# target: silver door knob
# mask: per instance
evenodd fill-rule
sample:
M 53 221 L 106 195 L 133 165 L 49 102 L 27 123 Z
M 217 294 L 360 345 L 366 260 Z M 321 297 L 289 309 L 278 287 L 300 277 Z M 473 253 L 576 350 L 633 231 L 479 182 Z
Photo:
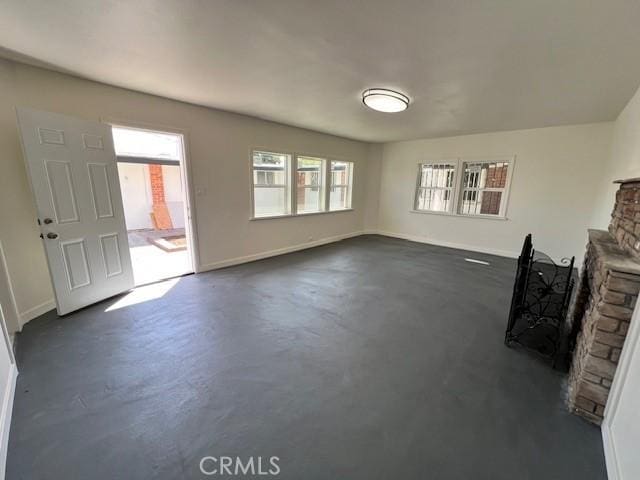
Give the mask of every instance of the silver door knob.
M 50 218 L 45 218 L 44 221 L 45 224 L 49 224 L 53 223 L 53 220 Z
M 48 233 L 46 234 L 48 235 L 46 235 L 48 239 L 55 239 L 59 236 L 56 233 L 50 232 Z

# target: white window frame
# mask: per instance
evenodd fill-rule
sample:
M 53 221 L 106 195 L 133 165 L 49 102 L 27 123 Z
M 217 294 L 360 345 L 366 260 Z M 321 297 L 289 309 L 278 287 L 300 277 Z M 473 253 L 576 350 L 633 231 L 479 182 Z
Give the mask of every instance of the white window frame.
M 413 210 L 422 213 L 447 214 L 452 214 L 454 211 L 454 207 L 457 203 L 456 198 L 456 188 L 458 180 L 459 164 L 458 159 L 441 160 L 436 162 L 424 162 L 418 164 L 418 169 L 414 199 L 414 205 Z M 424 187 L 421 183 L 423 167 L 428 165 L 432 166 L 439 165 L 454 165 L 454 175 L 453 182 L 451 187 Z M 440 210 L 422 209 L 418 208 L 419 196 L 421 190 L 446 190 L 450 191 L 450 200 L 447 210 Z
M 516 161 L 515 156 L 497 156 L 495 157 L 461 157 L 453 159 L 444 159 L 429 161 L 423 161 L 418 164 L 418 174 L 416 179 L 412 212 L 414 213 L 444 215 L 469 218 L 479 218 L 499 220 L 507 220 L 507 212 L 510 194 L 511 183 Z M 451 164 L 455 166 L 453 193 L 453 200 L 449 204 L 448 211 L 423 210 L 417 208 L 418 197 L 420 189 L 430 187 L 420 187 L 422 169 L 423 165 L 435 165 L 437 164 Z M 508 168 L 506 182 L 504 188 L 497 188 L 491 187 L 479 189 L 464 189 L 464 172 L 466 165 L 473 163 L 504 163 L 508 164 Z M 499 211 L 498 215 L 474 213 L 462 213 L 461 208 L 463 197 L 464 190 L 487 191 L 502 191 Z
M 351 161 L 331 159 L 327 163 L 328 168 L 327 169 L 327 196 L 326 210 L 333 212 L 352 210 L 353 194 L 353 182 L 355 166 L 355 163 Z M 331 165 L 333 162 L 340 163 L 344 163 L 348 165 L 349 176 L 347 184 L 333 184 L 333 178 Z M 337 208 L 331 209 L 331 192 L 334 187 L 342 188 L 346 188 L 348 194 L 347 198 L 348 198 L 347 206 L 342 208 Z
M 327 164 L 331 162 L 324 157 L 305 155 L 297 154 L 299 155 L 295 155 L 295 172 L 292 196 L 294 196 L 295 214 L 298 215 L 305 215 L 323 213 L 327 211 L 327 199 L 328 195 L 327 186 Z M 319 161 L 321 162 L 319 174 L 320 197 L 319 201 L 320 209 L 316 211 L 299 211 L 297 202 L 298 196 L 298 189 L 300 188 L 304 190 L 317 188 L 313 186 L 305 186 L 299 187 L 298 184 L 299 160 L 302 158 Z
M 353 204 L 353 186 L 355 167 L 355 162 L 331 156 L 302 152 L 294 152 L 282 149 L 261 146 L 249 148 L 250 195 L 250 221 L 258 220 L 279 219 L 291 217 L 302 217 L 312 215 L 320 215 L 354 211 Z M 256 216 L 254 192 L 255 186 L 253 156 L 255 152 L 271 153 L 277 155 L 286 155 L 288 159 L 289 187 L 288 196 L 288 212 L 283 214 L 264 216 Z M 297 213 L 297 188 L 298 157 L 304 157 L 323 160 L 323 166 L 321 170 L 322 179 L 321 190 L 321 202 L 323 209 L 319 211 Z M 343 162 L 351 165 L 350 203 L 349 208 L 336 209 L 330 210 L 331 161 Z
M 294 169 L 292 164 L 294 160 L 292 155 L 286 152 L 272 149 L 251 149 L 250 161 L 251 193 L 251 219 L 279 218 L 291 216 L 292 212 L 292 203 L 291 199 L 293 195 L 293 187 L 292 182 L 294 178 L 292 172 Z M 253 161 L 253 157 L 255 152 L 262 153 L 266 153 L 276 155 L 283 155 L 287 157 L 287 164 L 285 167 L 285 176 L 288 180 L 288 183 L 282 185 L 276 184 L 265 186 L 256 185 L 255 180 L 255 167 Z M 255 188 L 282 188 L 285 192 L 285 196 L 288 200 L 285 204 L 286 208 L 284 213 L 271 215 L 256 216 L 255 211 Z

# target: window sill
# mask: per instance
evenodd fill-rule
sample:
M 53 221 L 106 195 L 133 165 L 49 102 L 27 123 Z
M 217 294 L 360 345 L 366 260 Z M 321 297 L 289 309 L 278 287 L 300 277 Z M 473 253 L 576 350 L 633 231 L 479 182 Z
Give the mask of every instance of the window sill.
M 355 211 L 352 207 L 347 209 L 343 209 L 326 211 L 316 212 L 298 213 L 294 214 L 278 215 L 258 217 L 250 217 L 249 220 L 252 221 L 267 220 L 288 218 L 303 217 L 318 215 L 332 214 L 339 213 Z
M 461 218 L 482 219 L 490 220 L 505 221 L 510 220 L 505 216 L 483 215 L 468 215 L 455 213 L 420 210 L 413 209 L 409 211 L 411 213 L 433 215 L 437 215 L 444 216 Z

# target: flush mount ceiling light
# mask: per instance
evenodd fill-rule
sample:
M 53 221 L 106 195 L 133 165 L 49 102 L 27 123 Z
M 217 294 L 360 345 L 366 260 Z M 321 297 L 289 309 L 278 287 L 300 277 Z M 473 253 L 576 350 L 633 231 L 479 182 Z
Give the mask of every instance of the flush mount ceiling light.
M 403 94 L 392 90 L 380 88 L 372 88 L 364 91 L 362 95 L 363 103 L 367 106 L 377 111 L 388 113 L 394 113 L 403 111 L 407 109 L 409 104 L 409 98 Z

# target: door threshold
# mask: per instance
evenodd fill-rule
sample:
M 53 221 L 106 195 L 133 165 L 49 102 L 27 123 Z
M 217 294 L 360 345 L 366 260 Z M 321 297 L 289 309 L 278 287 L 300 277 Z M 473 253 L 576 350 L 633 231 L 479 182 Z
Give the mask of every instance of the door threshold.
M 168 277 L 148 282 L 134 285 L 134 290 L 140 287 L 148 286 L 151 285 L 163 282 L 169 280 L 183 277 L 195 274 L 195 272 L 191 271 L 192 272 L 187 272 L 173 276 Z

